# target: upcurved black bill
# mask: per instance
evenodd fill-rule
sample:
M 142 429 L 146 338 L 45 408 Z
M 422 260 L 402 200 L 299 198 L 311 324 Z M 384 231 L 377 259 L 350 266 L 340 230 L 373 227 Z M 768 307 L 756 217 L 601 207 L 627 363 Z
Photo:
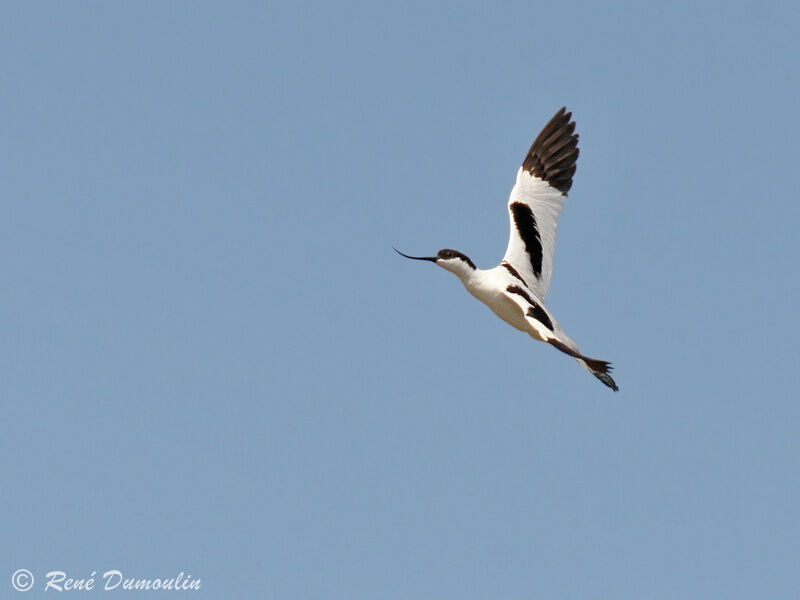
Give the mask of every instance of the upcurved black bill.
M 435 262 L 437 261 L 437 257 L 415 257 L 407 255 L 401 252 L 395 248 L 393 247 L 394 250 L 400 255 L 410 259 L 419 260 L 423 260 L 428 261 Z

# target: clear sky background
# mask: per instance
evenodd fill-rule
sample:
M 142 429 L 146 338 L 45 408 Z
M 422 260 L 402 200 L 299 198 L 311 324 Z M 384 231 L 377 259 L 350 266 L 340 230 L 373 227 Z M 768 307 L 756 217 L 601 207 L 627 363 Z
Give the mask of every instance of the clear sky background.
M 45 571 L 61 569 L 78 578 L 116 568 L 134 577 L 169 577 L 183 571 L 201 579 L 205 598 L 321 599 L 800 598 L 800 351 L 798 347 L 800 8 L 796 2 L 311 3 L 4 2 L 0 22 L 0 193 L 2 468 L 0 596 L 21 597 L 9 584 L 14 570 L 27 567 L 38 579 L 28 598 L 41 596 Z M 424 256 L 445 247 L 460 249 L 482 267 L 495 266 L 507 244 L 506 200 L 517 168 L 537 132 L 562 104 L 573 111 L 581 138 L 578 170 L 560 225 L 549 307 L 586 354 L 615 362 L 616 395 L 565 356 L 508 327 L 464 291 L 455 277 L 429 264 L 405 261 L 390 248 Z

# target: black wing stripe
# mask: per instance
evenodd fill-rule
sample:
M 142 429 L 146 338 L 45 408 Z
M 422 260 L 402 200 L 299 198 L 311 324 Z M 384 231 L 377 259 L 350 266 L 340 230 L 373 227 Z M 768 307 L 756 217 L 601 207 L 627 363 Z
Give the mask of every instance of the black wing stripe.
M 518 286 L 514 285 L 510 285 L 506 288 L 506 292 L 518 295 L 525 299 L 527 303 L 531 305 L 535 304 L 529 293 L 524 289 Z
M 541 277 L 543 257 L 543 252 L 540 235 L 535 217 L 531 208 L 526 204 L 518 202 L 512 202 L 510 206 L 516 228 L 525 245 L 526 250 L 529 256 L 533 272 L 537 278 Z
M 523 163 L 523 168 L 529 173 L 545 181 L 553 187 L 565 194 L 572 187 L 572 179 L 576 170 L 576 163 L 579 153 L 577 145 L 579 136 L 574 133 L 575 127 L 575 122 L 570 122 L 572 114 L 562 107 L 539 134 L 530 149 Z
M 520 296 L 523 298 L 531 305 L 526 314 L 540 322 L 547 327 L 550 331 L 554 331 L 554 327 L 552 322 L 542 307 L 532 299 L 530 295 L 522 287 L 512 285 L 507 287 L 506 291 Z
M 524 279 L 514 267 L 505 261 L 500 264 L 512 275 L 512 276 L 521 282 L 527 287 L 527 283 Z
M 533 318 L 542 323 L 551 331 L 555 331 L 553 325 L 551 321 L 540 305 L 535 303 L 527 312 L 527 316 Z

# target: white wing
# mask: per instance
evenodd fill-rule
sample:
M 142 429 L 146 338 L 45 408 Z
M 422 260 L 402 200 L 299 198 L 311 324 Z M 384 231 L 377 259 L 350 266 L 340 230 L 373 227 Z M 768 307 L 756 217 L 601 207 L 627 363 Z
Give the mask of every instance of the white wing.
M 528 292 L 524 287 L 517 285 L 509 285 L 505 291 L 504 296 L 516 304 L 521 310 L 526 321 L 535 333 L 535 337 L 542 341 L 557 340 L 558 335 L 556 332 L 557 326 L 552 318 L 543 306 L 538 303 Z
M 517 174 L 516 182 L 509 199 L 510 234 L 508 246 L 503 260 L 515 268 L 540 299 L 544 300 L 549 286 L 552 273 L 557 221 L 576 169 L 578 135 L 574 134 L 575 122 L 570 122 L 571 114 L 562 107 L 544 128 L 534 142 Z

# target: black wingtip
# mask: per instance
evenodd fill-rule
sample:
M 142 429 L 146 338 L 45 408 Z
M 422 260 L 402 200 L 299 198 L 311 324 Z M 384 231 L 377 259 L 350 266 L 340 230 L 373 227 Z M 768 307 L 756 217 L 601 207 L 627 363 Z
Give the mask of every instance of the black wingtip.
M 529 173 L 545 181 L 558 190 L 565 194 L 569 191 L 576 168 L 576 162 L 579 154 L 578 143 L 578 134 L 574 133 L 575 127 L 575 122 L 571 121 L 572 113 L 566 111 L 566 107 L 562 107 L 545 126 L 537 137 L 530 149 L 523 163 L 523 168 Z

